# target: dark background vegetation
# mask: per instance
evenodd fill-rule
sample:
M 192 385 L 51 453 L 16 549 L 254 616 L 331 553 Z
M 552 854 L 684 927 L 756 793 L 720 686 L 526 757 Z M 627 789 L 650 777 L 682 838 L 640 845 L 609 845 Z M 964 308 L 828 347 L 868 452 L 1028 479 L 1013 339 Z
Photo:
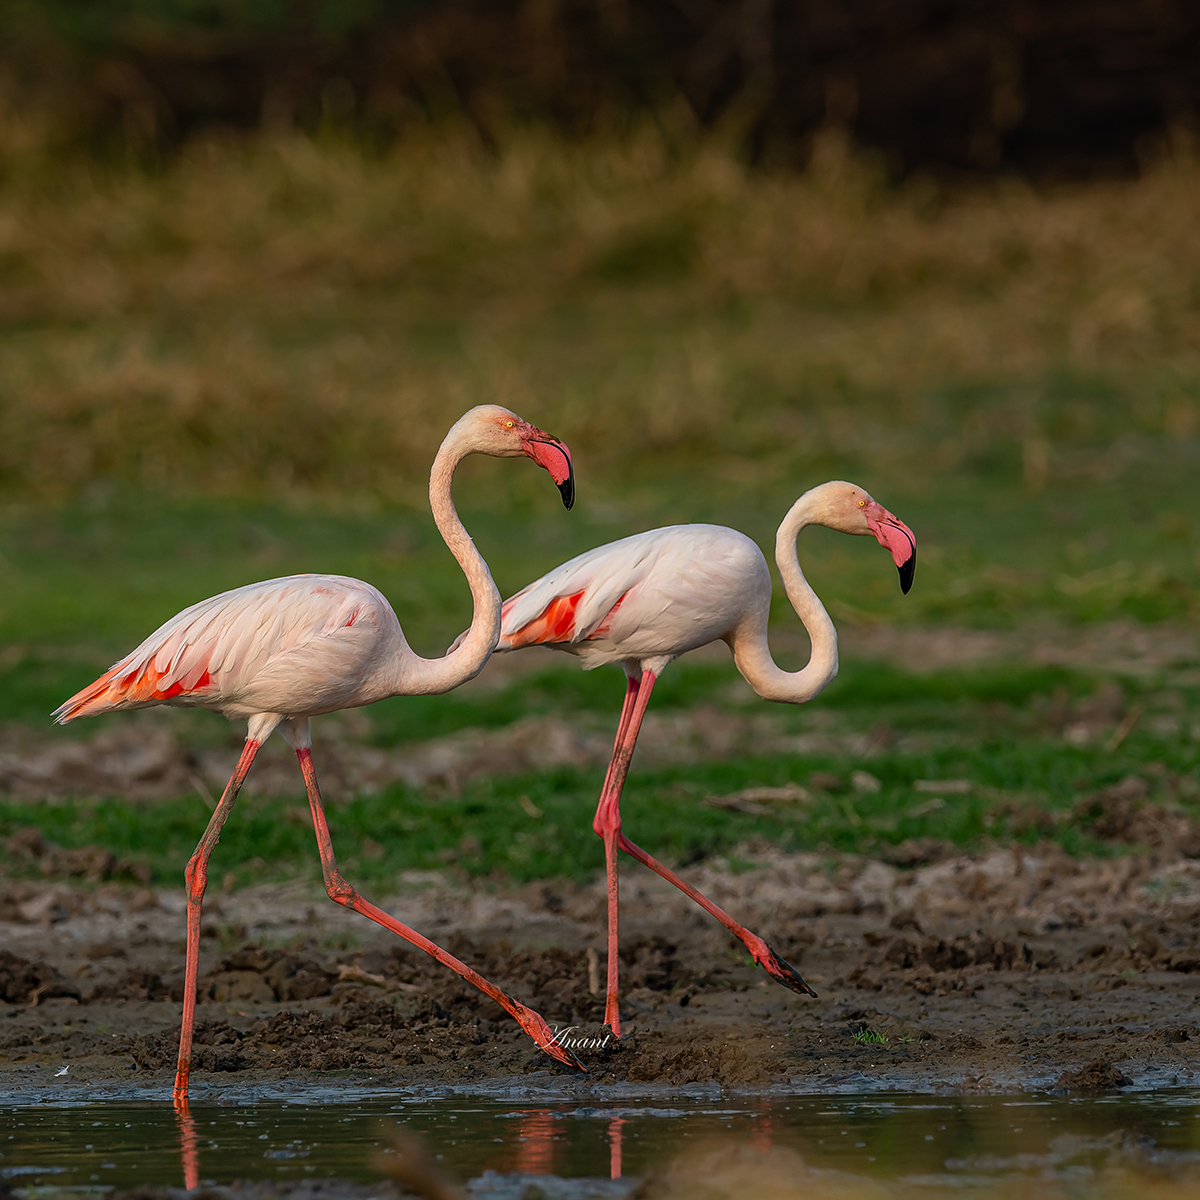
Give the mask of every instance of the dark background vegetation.
M 1192 128 L 1200 101 L 1200 7 L 1183 0 L 324 0 L 2 0 L 0 60 L 20 101 L 53 110 L 57 136 L 151 152 L 179 144 L 202 128 L 351 124 L 385 144 L 415 123 L 463 112 L 489 144 L 499 140 L 512 121 L 548 121 L 573 136 L 618 126 L 632 115 L 682 103 L 703 128 L 722 128 L 751 158 L 802 164 L 810 158 L 814 131 L 832 122 L 845 126 L 859 143 L 879 149 L 897 174 L 919 167 L 973 174 L 1016 170 L 1039 178 L 1127 173 L 1173 129 Z

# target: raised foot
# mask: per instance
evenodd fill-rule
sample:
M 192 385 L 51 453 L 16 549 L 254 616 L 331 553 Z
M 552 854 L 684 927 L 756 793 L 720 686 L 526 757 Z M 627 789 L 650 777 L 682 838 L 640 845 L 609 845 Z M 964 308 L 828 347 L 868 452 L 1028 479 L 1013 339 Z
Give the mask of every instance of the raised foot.
M 817 997 L 818 993 L 805 982 L 797 970 L 760 939 L 757 947 L 752 950 L 755 961 L 779 982 L 797 993 Z
M 554 1032 L 537 1012 L 517 1002 L 513 1002 L 517 1011 L 513 1015 L 524 1030 L 538 1045 L 543 1051 L 566 1066 L 587 1073 L 587 1068 L 572 1052 L 561 1045 Z

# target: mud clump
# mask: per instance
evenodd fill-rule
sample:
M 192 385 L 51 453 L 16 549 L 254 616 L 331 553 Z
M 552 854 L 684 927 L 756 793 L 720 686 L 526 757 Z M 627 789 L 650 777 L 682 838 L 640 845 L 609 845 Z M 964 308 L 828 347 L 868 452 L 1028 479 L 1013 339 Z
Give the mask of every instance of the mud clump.
M 45 963 L 35 963 L 17 956 L 6 950 L 0 950 L 0 998 L 10 1004 L 34 1005 L 42 998 L 71 998 L 77 1000 L 80 996 L 79 988 L 62 979 L 57 970 Z
M 434 1003 L 424 1017 L 414 1017 L 393 1004 L 379 1002 L 353 1003 L 335 1013 L 283 1009 L 242 1030 L 226 1021 L 199 1020 L 194 1031 L 193 1067 L 198 1071 L 231 1072 L 264 1069 L 327 1071 L 356 1068 L 377 1069 L 394 1063 L 421 1064 L 480 1059 L 496 1033 L 495 1022 L 479 1021 L 468 1024 L 454 1021 Z M 130 1051 L 136 1065 L 143 1070 L 156 1070 L 175 1065 L 180 1033 L 177 1028 L 139 1038 Z
M 1089 1094 L 1097 1094 L 1113 1091 L 1132 1086 L 1133 1081 L 1113 1063 L 1105 1060 L 1097 1060 L 1077 1070 L 1063 1073 L 1054 1085 L 1055 1090 Z
M 1007 972 L 1045 969 L 1056 965 L 1053 951 L 1032 948 L 1028 943 L 995 938 L 979 933 L 947 939 L 918 933 L 888 937 L 872 932 L 863 935 L 867 945 L 877 948 L 873 960 L 854 969 L 848 976 L 848 981 L 865 990 L 881 991 L 907 988 L 923 995 L 941 995 L 971 987 L 984 972 Z
M 36 827 L 27 827 L 19 830 L 5 841 L 5 849 L 16 861 L 33 860 L 44 877 L 81 878 L 93 883 L 122 879 L 148 883 L 152 877 L 152 871 L 148 864 L 130 862 L 119 858 L 110 851 L 95 845 L 72 848 L 64 848 L 46 839 Z
M 881 856 L 885 862 L 895 866 L 909 869 L 942 861 L 953 856 L 956 850 L 952 843 L 937 838 L 909 838 L 893 846 L 884 848 L 881 852 Z

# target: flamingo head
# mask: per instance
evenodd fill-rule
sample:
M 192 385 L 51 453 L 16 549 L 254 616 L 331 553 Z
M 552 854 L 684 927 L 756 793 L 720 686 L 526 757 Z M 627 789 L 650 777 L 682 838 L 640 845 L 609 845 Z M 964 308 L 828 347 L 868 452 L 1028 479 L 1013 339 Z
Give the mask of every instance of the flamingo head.
M 472 449 L 496 457 L 511 457 L 526 456 L 545 469 L 559 489 L 565 508 L 571 509 L 576 499 L 572 457 L 568 447 L 558 438 L 529 423 L 510 411 L 498 405 L 483 405 L 471 410 L 461 421 L 470 423 Z
M 838 481 L 824 485 L 819 490 L 828 494 L 823 497 L 821 523 L 845 533 L 874 536 L 881 545 L 890 552 L 898 570 L 902 592 L 908 594 L 914 579 L 916 563 L 916 537 L 907 526 L 870 496 L 865 490 L 852 484 Z

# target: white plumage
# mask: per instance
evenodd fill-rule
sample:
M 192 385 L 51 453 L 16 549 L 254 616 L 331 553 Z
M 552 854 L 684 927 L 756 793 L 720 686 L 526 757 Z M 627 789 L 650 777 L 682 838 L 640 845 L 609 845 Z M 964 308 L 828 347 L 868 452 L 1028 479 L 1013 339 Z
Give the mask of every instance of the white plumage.
M 506 601 L 502 608 L 502 628 L 498 652 L 536 641 L 579 656 L 586 670 L 607 663 L 666 656 L 668 660 L 727 635 L 748 606 L 769 604 L 771 584 L 766 561 L 757 546 L 740 532 L 721 526 L 697 524 L 667 527 L 637 534 L 587 552 L 558 567 Z M 568 627 L 557 633 L 546 628 L 544 641 L 538 621 L 556 601 L 580 595 Z
M 285 577 L 247 585 L 201 601 L 173 617 L 87 689 L 55 712 L 60 721 L 107 711 L 166 705 L 210 708 L 233 720 L 270 712 L 287 718 L 316 715 L 370 703 L 403 690 L 403 658 L 410 652 L 395 613 L 384 596 L 370 584 L 345 576 L 312 574 Z

